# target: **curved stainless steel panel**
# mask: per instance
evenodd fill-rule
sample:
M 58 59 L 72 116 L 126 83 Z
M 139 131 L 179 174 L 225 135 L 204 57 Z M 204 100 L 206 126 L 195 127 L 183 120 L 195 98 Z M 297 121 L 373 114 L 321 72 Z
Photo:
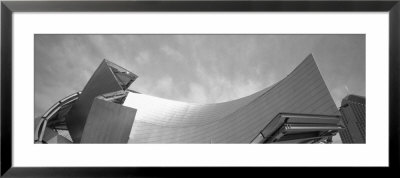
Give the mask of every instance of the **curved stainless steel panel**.
M 130 134 L 129 143 L 250 143 L 260 132 L 278 113 L 284 112 L 329 115 L 338 115 L 339 113 L 333 100 L 324 82 L 312 55 L 310 55 L 286 77 L 273 86 L 246 97 L 228 102 L 211 104 L 195 104 L 169 100 L 136 93 L 129 93 L 123 105 L 137 109 L 135 120 Z

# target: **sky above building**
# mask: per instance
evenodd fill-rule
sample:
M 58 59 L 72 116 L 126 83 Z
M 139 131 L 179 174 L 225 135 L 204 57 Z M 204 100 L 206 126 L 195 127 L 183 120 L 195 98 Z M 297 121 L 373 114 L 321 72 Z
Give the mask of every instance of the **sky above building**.
M 34 79 L 35 85 L 35 117 L 42 115 L 48 108 L 63 97 L 83 89 L 90 77 L 103 59 L 109 60 L 125 68 L 139 76 L 130 88 L 145 94 L 176 100 L 195 103 L 211 103 L 228 101 L 246 96 L 272 85 L 285 77 L 307 56 L 312 53 L 329 90 L 337 106 L 347 94 L 353 94 L 365 96 L 365 35 L 35 35 L 34 55 L 35 65 Z

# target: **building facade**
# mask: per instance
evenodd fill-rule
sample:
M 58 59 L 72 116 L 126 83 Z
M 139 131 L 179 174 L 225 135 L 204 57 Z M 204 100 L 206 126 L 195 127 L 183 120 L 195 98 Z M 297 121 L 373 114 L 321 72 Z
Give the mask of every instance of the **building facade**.
M 349 95 L 342 99 L 341 108 L 340 106 L 339 110 L 342 116 L 343 123 L 346 128 L 340 131 L 340 136 L 343 143 L 366 143 L 366 126 L 365 115 L 366 111 L 365 104 L 365 97 L 354 95 Z
M 187 103 L 165 99 L 147 95 L 127 89 L 138 76 L 109 61 L 104 60 L 81 92 L 72 95 L 61 100 L 46 112 L 36 126 L 35 135 L 36 143 L 108 143 L 317 143 L 328 140 L 344 127 L 340 123 L 340 114 L 319 71 L 314 59 L 311 53 L 289 74 L 283 79 L 271 86 L 246 97 L 222 103 L 202 104 Z

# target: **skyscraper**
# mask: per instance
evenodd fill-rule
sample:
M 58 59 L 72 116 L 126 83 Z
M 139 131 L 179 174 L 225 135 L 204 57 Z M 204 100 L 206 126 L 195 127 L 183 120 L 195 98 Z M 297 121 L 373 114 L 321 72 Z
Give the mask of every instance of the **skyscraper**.
M 349 95 L 342 99 L 341 107 L 339 109 L 341 113 L 342 117 L 343 124 L 345 125 L 345 129 L 340 131 L 340 136 L 343 143 L 366 143 L 366 136 L 365 132 L 366 128 L 365 115 L 366 110 L 365 107 L 365 97 L 354 95 Z

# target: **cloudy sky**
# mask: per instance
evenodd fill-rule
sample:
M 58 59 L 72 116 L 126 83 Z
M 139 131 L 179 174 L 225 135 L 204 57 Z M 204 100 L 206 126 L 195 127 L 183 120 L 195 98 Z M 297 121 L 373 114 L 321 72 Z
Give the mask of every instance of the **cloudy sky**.
M 294 69 L 308 54 L 312 53 L 330 92 L 337 106 L 339 106 L 341 99 L 349 93 L 365 96 L 365 35 L 359 35 L 35 35 L 35 82 L 35 117 L 42 114 L 56 102 L 66 96 L 82 89 L 94 71 L 103 59 L 107 59 L 131 71 L 140 77 L 129 88 L 146 94 L 176 100 L 198 103 L 210 103 L 227 101 L 249 95 L 273 84 L 282 79 Z

